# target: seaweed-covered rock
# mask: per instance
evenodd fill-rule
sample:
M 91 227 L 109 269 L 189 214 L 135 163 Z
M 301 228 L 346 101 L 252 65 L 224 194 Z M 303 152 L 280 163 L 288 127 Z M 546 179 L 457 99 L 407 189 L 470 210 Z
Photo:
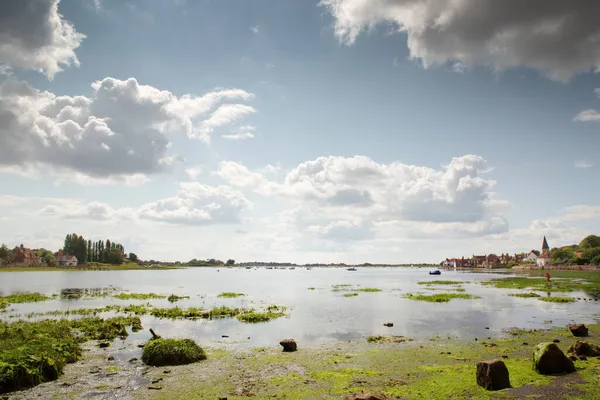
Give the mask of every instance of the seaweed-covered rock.
M 297 350 L 297 344 L 294 339 L 285 339 L 281 341 L 280 340 L 280 344 L 283 348 L 283 351 L 286 352 L 293 352 Z
M 344 400 L 394 400 L 394 398 L 382 394 L 372 393 L 356 393 L 346 397 L 346 399 Z
M 546 375 L 553 374 L 575 372 L 575 367 L 572 361 L 568 358 L 565 355 L 555 343 L 548 342 L 546 343 L 541 343 L 536 346 L 533 351 L 533 367 L 538 373 Z
M 568 326 L 572 334 L 577 337 L 587 337 L 588 335 L 588 328 L 583 324 L 572 324 Z
M 162 338 L 150 340 L 143 349 L 142 361 L 147 365 L 156 366 L 167 366 L 188 364 L 200 361 L 206 359 L 206 355 L 203 349 L 190 339 L 165 339 Z
M 568 353 L 571 353 L 577 356 L 597 357 L 600 356 L 600 347 L 593 344 L 590 344 L 584 341 L 577 340 L 576 343 L 569 348 Z
M 476 377 L 478 385 L 483 387 L 487 390 L 500 390 L 511 387 L 509 377 L 509 372 L 504 362 L 500 360 L 492 360 L 488 361 L 483 361 L 478 363 L 477 366 Z

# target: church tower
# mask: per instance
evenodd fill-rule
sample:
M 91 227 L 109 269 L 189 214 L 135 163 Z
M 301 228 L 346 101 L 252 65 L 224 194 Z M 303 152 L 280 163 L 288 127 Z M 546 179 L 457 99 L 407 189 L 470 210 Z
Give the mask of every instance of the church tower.
M 546 238 L 544 235 L 542 246 L 542 253 L 548 253 L 550 249 Z
M 542 251 L 540 255 L 537 260 L 537 265 L 543 269 L 547 266 L 550 266 L 552 262 L 552 256 L 551 258 L 550 248 L 547 241 L 546 237 L 544 235 L 542 246 Z

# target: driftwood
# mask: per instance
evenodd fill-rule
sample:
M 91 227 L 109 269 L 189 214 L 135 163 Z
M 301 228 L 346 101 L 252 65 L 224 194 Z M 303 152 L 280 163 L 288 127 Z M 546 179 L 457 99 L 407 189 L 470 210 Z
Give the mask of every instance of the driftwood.
M 149 329 L 149 330 L 153 337 L 153 339 L 160 339 L 161 337 L 154 332 L 152 328 Z

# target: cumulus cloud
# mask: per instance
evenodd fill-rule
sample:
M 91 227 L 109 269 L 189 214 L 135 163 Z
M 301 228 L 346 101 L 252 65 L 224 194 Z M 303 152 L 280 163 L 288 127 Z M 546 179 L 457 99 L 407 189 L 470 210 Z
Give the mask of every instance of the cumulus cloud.
M 103 181 L 107 182 L 132 181 L 140 182 L 145 175 L 162 172 L 183 161 L 179 155 L 167 153 L 171 143 L 166 134 L 183 132 L 190 138 L 206 138 L 205 125 L 225 125 L 241 118 L 240 114 L 229 115 L 221 108 L 227 106 L 226 110 L 234 106 L 247 107 L 241 104 L 230 104 L 218 107 L 223 100 L 249 100 L 254 95 L 238 89 L 215 91 L 202 96 L 186 95 L 178 97 L 171 92 L 140 84 L 134 79 L 121 80 L 109 77 L 91 84 L 93 91 L 92 96 L 60 96 L 33 88 L 26 83 L 9 79 L 0 85 L 0 167 L 19 170 L 54 169 L 62 173 L 69 171 L 79 175 L 77 181 Z
M 175 196 L 160 199 L 134 208 L 127 207 L 115 208 L 105 203 L 95 201 L 87 203 L 74 199 L 66 199 L 45 205 L 39 212 L 40 216 L 69 219 L 82 219 L 111 222 L 116 222 L 124 220 L 146 220 L 155 221 L 178 225 L 206 225 L 239 223 L 241 213 L 252 206 L 251 202 L 240 192 L 225 186 L 209 186 L 194 182 L 182 182 L 178 192 Z M 0 204 L 10 205 L 15 199 L 11 197 L 4 198 L 0 196 Z
M 196 166 L 192 166 L 185 169 L 185 172 L 190 179 L 190 180 L 195 181 L 201 174 L 203 170 L 203 167 L 199 165 L 194 165 Z
M 2 0 L 0 4 L 0 65 L 41 71 L 51 79 L 54 75 L 65 67 L 79 64 L 75 51 L 80 45 L 85 36 L 77 31 L 71 23 L 63 19 L 63 17 L 58 11 L 59 0 Z
M 202 225 L 230 223 L 238 223 L 241 212 L 252 205 L 241 192 L 233 190 L 225 186 L 212 187 L 195 182 L 180 183 L 180 190 L 176 196 L 159 200 L 142 206 L 137 211 L 138 218 L 177 224 Z
M 495 181 L 484 178 L 488 171 L 486 159 L 473 155 L 453 158 L 450 163 L 437 169 L 399 163 L 381 164 L 363 156 L 348 157 L 322 157 L 302 163 L 288 173 L 281 182 L 272 181 L 238 163 L 232 162 L 221 162 L 217 174 L 233 186 L 252 190 L 264 195 L 273 195 L 296 201 L 300 206 L 295 212 L 295 224 L 318 233 L 340 232 L 344 230 L 359 231 L 358 237 L 367 237 L 372 230 L 370 222 L 400 221 L 406 231 L 432 232 L 436 229 L 441 232 L 461 232 L 468 234 L 500 233 L 508 229 L 507 221 L 500 216 L 510 206 L 508 202 L 497 199 L 493 191 Z
M 600 69 L 600 26 L 597 22 L 597 17 L 600 13 L 600 2 L 593 0 L 501 0 L 458 0 L 454 1 L 436 0 L 321 0 L 320 4 L 328 8 L 334 18 L 335 33 L 344 43 L 352 44 L 362 31 L 381 23 L 391 23 L 397 30 L 407 34 L 407 42 L 411 58 L 420 60 L 426 68 L 450 62 L 459 65 L 459 71 L 477 65 L 489 66 L 497 71 L 514 67 L 526 67 L 538 70 L 553 80 L 566 81 L 575 74 Z

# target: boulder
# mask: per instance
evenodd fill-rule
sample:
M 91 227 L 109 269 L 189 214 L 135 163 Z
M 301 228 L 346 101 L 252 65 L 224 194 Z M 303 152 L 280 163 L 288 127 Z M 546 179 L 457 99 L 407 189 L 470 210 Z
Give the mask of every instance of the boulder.
M 500 390 L 511 387 L 509 379 L 509 372 L 504 362 L 500 360 L 481 361 L 477 365 L 476 377 L 478 385 L 483 387 L 487 390 Z
M 577 340 L 575 344 L 569 348 L 568 353 L 571 353 L 577 356 L 597 357 L 600 356 L 600 347 L 593 344 L 590 344 L 584 341 Z
M 347 396 L 345 400 L 396 400 L 393 398 L 382 394 L 372 393 L 368 392 L 370 393 L 356 393 L 349 396 Z
M 588 328 L 583 324 L 572 324 L 568 326 L 572 334 L 577 337 L 587 337 L 588 335 Z
M 539 373 L 544 375 L 564 373 L 575 372 L 575 367 L 572 361 L 568 358 L 565 355 L 555 343 L 548 342 L 546 343 L 541 343 L 536 346 L 533 351 L 533 368 Z
M 281 341 L 280 340 L 280 345 L 283 346 L 283 351 L 286 352 L 293 352 L 297 350 L 297 344 L 294 339 L 285 339 Z

